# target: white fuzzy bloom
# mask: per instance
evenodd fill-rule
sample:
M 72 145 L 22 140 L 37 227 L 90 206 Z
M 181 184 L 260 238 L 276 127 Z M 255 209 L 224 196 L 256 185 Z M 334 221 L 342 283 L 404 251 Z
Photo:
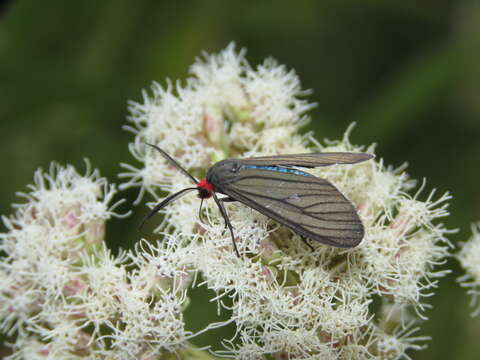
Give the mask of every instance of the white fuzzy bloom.
M 471 297 L 471 306 L 475 308 L 471 316 L 478 316 L 480 313 L 480 306 L 478 303 L 478 298 L 480 294 L 480 223 L 472 225 L 472 235 L 468 241 L 462 244 L 460 251 L 458 252 L 456 256 L 466 273 L 458 279 L 462 286 L 468 289 L 467 292 Z
M 379 324 L 372 329 L 372 334 L 371 341 L 374 342 L 381 359 L 396 359 L 400 357 L 411 360 L 410 356 L 407 354 L 408 350 L 424 350 L 427 346 L 423 343 L 431 339 L 429 336 L 412 336 L 420 330 L 415 325 L 415 320 L 410 321 L 407 325 L 397 327 L 389 331 L 384 330 L 396 323 L 390 318 L 379 322 Z
M 167 287 L 151 276 L 148 282 L 140 275 L 148 271 L 147 263 L 136 262 L 143 266 L 127 272 L 127 266 L 135 266 L 130 260 L 137 255 L 122 252 L 117 256 L 111 255 L 104 245 L 105 221 L 114 216 L 122 216 L 113 211 L 122 201 L 110 205 L 117 189 L 89 167 L 85 176 L 79 175 L 72 166 L 62 167 L 53 163 L 49 172 L 37 171 L 29 192 L 20 194 L 27 202 L 15 205 L 16 213 L 10 217 L 2 217 L 8 232 L 0 234 L 0 250 L 7 255 L 0 263 L 0 330 L 14 339 L 11 344 L 12 354 L 5 359 L 138 359 L 157 358 L 160 354 L 173 352 L 186 346 L 189 334 L 184 328 L 182 308 L 186 302 L 185 284 L 178 286 L 174 283 Z M 146 256 L 142 250 L 141 259 Z
M 223 307 L 222 296 L 233 298 L 232 319 L 237 327 L 236 342 L 225 339 L 225 349 L 218 354 L 245 359 L 261 359 L 268 354 L 277 359 L 341 359 L 408 358 L 406 351 L 423 348 L 415 342 L 426 339 L 412 336 L 411 328 L 412 318 L 424 317 L 424 296 L 431 295 L 439 277 L 446 273 L 435 269 L 449 254 L 449 244 L 445 236 L 448 232 L 438 219 L 447 215 L 448 193 L 435 198 L 433 191 L 425 196 L 422 192 L 425 182 L 412 196 L 409 192 L 417 186 L 401 168 L 386 167 L 380 158 L 351 166 L 342 165 L 308 170 L 313 174 L 329 180 L 355 204 L 365 227 L 365 238 L 355 249 L 338 249 L 315 243 L 313 253 L 301 241 L 300 237 L 261 214 L 239 203 L 226 205 L 242 258 L 237 258 L 233 250 L 230 236 L 216 207 L 209 201 L 204 208 L 204 222 L 198 218 L 199 200 L 192 194 L 176 200 L 160 211 L 165 217 L 156 230 L 163 235 L 163 245 L 151 246 L 148 262 L 157 264 L 162 281 L 180 277 L 185 272 L 201 272 L 205 280 L 203 284 L 217 293 L 216 301 Z M 173 192 L 192 186 L 191 180 L 144 143 L 158 144 L 196 177 L 203 177 L 211 164 L 224 158 L 323 151 L 374 152 L 374 146 L 366 147 L 350 144 L 347 133 L 343 139 L 320 144 L 310 135 L 299 135 L 298 129 L 306 122 L 305 113 L 313 106 L 302 98 L 305 93 L 296 74 L 270 59 L 255 69 L 247 63 L 243 51 L 237 52 L 231 44 L 218 55 L 207 55 L 191 67 L 192 76 L 183 84 L 153 85 L 151 95 L 144 93 L 144 103 L 131 103 L 130 129 L 136 137 L 130 148 L 134 157 L 143 164 L 139 167 L 123 164 L 127 171 L 121 175 L 127 179 L 123 187 L 140 186 L 140 196 L 146 191 L 154 195 L 157 201 L 163 198 L 162 191 Z M 156 270 L 144 267 L 140 255 L 132 260 L 147 271 L 137 276 L 147 278 Z M 371 303 L 381 297 L 380 305 L 372 308 Z

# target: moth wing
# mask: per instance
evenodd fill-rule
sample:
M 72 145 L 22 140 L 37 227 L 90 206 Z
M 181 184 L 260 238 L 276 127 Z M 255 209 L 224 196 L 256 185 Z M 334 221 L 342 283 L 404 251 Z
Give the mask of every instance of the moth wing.
M 223 185 L 219 191 L 241 202 L 291 229 L 301 235 L 328 245 L 345 248 L 354 247 L 360 243 L 364 234 L 364 227 L 353 205 L 336 187 L 326 180 L 317 177 L 259 169 L 241 169 L 236 180 Z
M 368 160 L 374 157 L 373 155 L 365 153 L 335 152 L 328 152 L 324 153 L 318 153 L 296 154 L 272 156 L 257 157 L 253 158 L 241 159 L 242 163 L 247 165 L 266 166 L 293 166 L 309 168 L 328 166 L 336 164 L 354 164 Z

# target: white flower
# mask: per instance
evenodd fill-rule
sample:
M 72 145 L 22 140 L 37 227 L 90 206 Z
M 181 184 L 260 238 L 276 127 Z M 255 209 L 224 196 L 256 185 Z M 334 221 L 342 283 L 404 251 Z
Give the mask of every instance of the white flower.
M 424 296 L 430 295 L 439 277 L 445 274 L 434 267 L 449 255 L 448 231 L 436 220 L 449 214 L 445 209 L 450 196 L 446 194 L 434 199 L 434 191 L 425 197 L 422 193 L 424 182 L 415 195 L 408 194 L 416 185 L 401 168 L 386 167 L 380 158 L 351 166 L 343 165 L 308 170 L 313 174 L 331 181 L 355 204 L 366 229 L 362 243 L 355 249 L 338 249 L 311 242 L 313 252 L 302 242 L 299 236 L 246 206 L 236 203 L 226 206 L 233 227 L 241 258 L 234 253 L 229 232 L 224 230 L 223 221 L 212 201 L 204 204 L 203 221 L 198 218 L 199 200 L 192 194 L 176 200 L 160 211 L 165 216 L 156 229 L 164 238 L 149 258 L 149 262 L 157 263 L 164 275 L 170 273 L 177 277 L 184 270 L 202 272 L 205 285 L 219 294 L 215 299 L 223 308 L 222 296 L 233 298 L 231 321 L 236 322 L 238 346 L 226 341 L 226 350 L 219 353 L 243 359 L 257 359 L 268 353 L 276 358 L 335 359 L 388 357 L 409 358 L 405 351 L 422 348 L 411 343 L 425 338 L 412 337 L 407 329 L 413 313 L 424 318 Z M 320 144 L 309 134 L 299 136 L 298 129 L 306 123 L 305 113 L 313 106 L 301 97 L 305 94 L 295 73 L 271 60 L 255 68 L 247 63 L 243 51 L 237 53 L 231 44 L 218 55 L 207 55 L 191 67 L 192 76 L 184 85 L 168 83 L 166 89 L 154 83 L 151 97 L 144 92 L 144 103 L 131 103 L 131 128 L 136 140 L 130 145 L 131 152 L 143 165 L 139 167 L 123 164 L 127 171 L 121 175 L 129 179 L 122 187 L 140 186 L 140 196 L 147 190 L 159 201 L 165 194 L 193 186 L 191 180 L 144 143 L 153 143 L 163 148 L 194 176 L 201 178 L 212 163 L 228 157 L 241 157 L 321 151 L 374 152 L 374 146 L 366 147 L 350 144 L 349 129 L 343 139 Z M 378 311 L 369 305 L 380 296 L 382 300 Z M 163 260 L 162 250 L 167 252 L 170 261 Z
M 97 171 L 91 172 L 88 166 L 86 177 L 82 177 L 71 166 L 61 167 L 53 163 L 48 174 L 40 170 L 35 173 L 35 185 L 29 186 L 31 192 L 19 194 L 28 200 L 25 204 L 16 204 L 17 213 L 9 218 L 3 216 L 3 221 L 9 232 L 0 235 L 1 240 L 0 249 L 8 255 L 0 264 L 3 282 L 1 297 L 1 317 L 9 320 L 2 326 L 6 331 L 11 328 L 21 334 L 28 325 L 30 318 L 41 309 L 51 305 L 49 300 L 59 300 L 66 285 L 75 278 L 70 269 L 79 261 L 80 251 L 92 251 L 103 239 L 104 220 L 114 215 L 113 209 L 120 203 L 107 206 L 115 192 L 113 187 L 109 187 L 105 180 L 99 177 Z
M 381 358 L 392 359 L 405 358 L 411 360 L 410 356 L 406 355 L 409 349 L 416 350 L 421 350 L 426 348 L 426 346 L 418 344 L 418 342 L 424 342 L 430 340 L 430 338 L 425 336 L 420 336 L 416 337 L 412 335 L 420 329 L 418 328 L 413 328 L 413 322 L 404 327 L 395 329 L 391 334 L 385 333 L 382 329 L 378 328 L 375 329 L 374 337 L 376 338 L 376 345 L 378 349 L 378 352 Z
M 480 224 L 474 224 L 472 227 L 472 235 L 468 241 L 462 244 L 460 251 L 456 255 L 461 265 L 465 270 L 466 273 L 458 279 L 462 286 L 468 288 L 467 292 L 471 297 L 471 306 L 475 308 L 471 316 L 478 316 L 480 313 L 480 307 L 478 304 L 478 297 L 480 294 Z
M 122 201 L 109 205 L 116 191 L 115 187 L 99 176 L 98 171 L 91 171 L 89 167 L 85 176 L 79 175 L 72 166 L 62 167 L 53 163 L 49 172 L 37 171 L 35 175 L 35 184 L 30 186 L 30 193 L 21 194 L 28 202 L 14 206 L 18 209 L 13 216 L 2 218 L 9 232 L 1 234 L 0 250 L 7 254 L 0 264 L 0 330 L 15 339 L 10 345 L 13 353 L 6 359 L 134 359 L 151 357 L 191 347 L 186 341 L 190 335 L 184 328 L 182 309 L 186 301 L 185 282 L 163 284 L 154 276 L 140 276 L 148 273 L 150 264 L 137 259 L 146 259 L 146 252 L 140 254 L 121 252 L 115 257 L 105 248 L 104 235 L 105 221 L 113 216 L 122 216 L 113 211 Z M 137 266 L 133 271 L 127 271 L 127 266 L 131 268 Z

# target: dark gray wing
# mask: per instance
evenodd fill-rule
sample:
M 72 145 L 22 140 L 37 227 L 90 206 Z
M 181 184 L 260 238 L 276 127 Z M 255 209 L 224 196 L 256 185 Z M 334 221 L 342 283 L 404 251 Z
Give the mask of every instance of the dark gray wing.
M 293 166 L 310 168 L 333 165 L 336 164 L 354 164 L 368 160 L 374 157 L 373 155 L 365 153 L 332 152 L 331 152 L 329 153 L 317 153 L 297 154 L 273 156 L 269 156 L 241 159 L 242 163 L 247 165 L 266 166 Z
M 364 234 L 364 229 L 361 221 L 353 205 L 336 187 L 326 180 L 311 176 L 260 169 L 250 169 L 246 168 L 239 171 L 235 180 L 219 186 L 218 191 L 227 195 L 234 199 L 239 201 L 282 224 L 301 235 L 328 245 L 345 248 L 353 247 L 359 244 Z

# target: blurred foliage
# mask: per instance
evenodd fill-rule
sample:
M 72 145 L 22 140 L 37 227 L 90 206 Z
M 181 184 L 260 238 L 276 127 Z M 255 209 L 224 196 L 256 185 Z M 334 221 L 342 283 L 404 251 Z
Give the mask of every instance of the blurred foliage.
M 351 139 L 356 144 L 378 143 L 378 155 L 394 167 L 409 161 L 409 171 L 413 178 L 427 177 L 429 187 L 437 187 L 439 192 L 451 191 L 454 196 L 450 209 L 453 215 L 446 220 L 449 227 L 461 230 L 450 238 L 455 244 L 470 237 L 470 222 L 480 220 L 479 166 L 480 142 L 480 3 L 476 1 L 425 0 L 421 1 L 344 0 L 332 1 L 299 0 L 295 1 L 222 1 L 88 0 L 73 2 L 51 0 L 47 2 L 26 0 L 11 2 L 0 7 L 0 112 L 2 168 L 0 182 L 0 213 L 8 215 L 16 191 L 24 190 L 37 167 L 47 167 L 51 160 L 82 167 L 85 156 L 113 182 L 118 182 L 119 162 L 133 162 L 126 145 L 133 138 L 121 129 L 127 115 L 127 99 L 141 101 L 141 89 L 149 87 L 152 80 L 185 79 L 189 66 L 202 50 L 217 52 L 233 40 L 248 50 L 248 58 L 254 65 L 270 55 L 297 71 L 305 87 L 315 90 L 310 99 L 319 105 L 311 113 L 312 121 L 307 130 L 314 130 L 318 139 L 341 137 L 352 120 L 358 122 Z M 454 281 L 461 271 L 453 258 L 446 266 L 455 270 L 443 280 L 420 332 L 433 337 L 427 350 L 411 354 L 414 359 L 477 359 L 479 352 L 480 320 L 469 318 L 468 298 Z M 112 221 L 109 226 L 109 245 L 113 248 L 128 247 L 140 237 L 135 227 L 147 208 L 139 206 L 133 218 Z M 216 305 L 208 302 L 205 289 L 194 289 L 200 304 L 189 308 L 187 316 L 192 329 L 199 329 L 216 314 Z M 199 344 L 218 342 L 214 333 L 197 339 Z M 132 202 L 138 193 L 133 190 L 122 195 Z

